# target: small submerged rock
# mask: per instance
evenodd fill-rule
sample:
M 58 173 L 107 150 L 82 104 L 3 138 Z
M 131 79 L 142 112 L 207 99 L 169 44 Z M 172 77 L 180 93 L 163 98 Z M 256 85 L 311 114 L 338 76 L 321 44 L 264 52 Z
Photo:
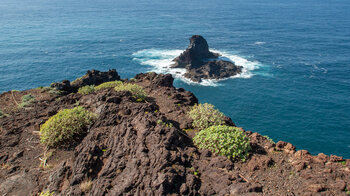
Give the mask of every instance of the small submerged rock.
M 206 40 L 202 36 L 198 35 L 193 35 L 190 39 L 190 43 L 188 47 L 181 55 L 177 57 L 173 60 L 174 64 L 170 66 L 173 68 L 185 68 L 186 70 L 185 77 L 190 79 L 195 82 L 201 82 L 201 79 L 221 79 L 233 76 L 238 74 L 242 72 L 242 66 L 237 66 L 232 62 L 223 60 L 218 58 L 221 54 L 210 52 L 208 44 Z

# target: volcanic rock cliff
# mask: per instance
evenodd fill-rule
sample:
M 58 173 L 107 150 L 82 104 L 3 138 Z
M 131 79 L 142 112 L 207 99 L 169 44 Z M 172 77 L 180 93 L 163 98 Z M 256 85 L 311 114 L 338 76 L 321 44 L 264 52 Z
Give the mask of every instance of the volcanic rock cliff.
M 170 67 L 175 68 L 186 68 L 186 72 L 184 76 L 192 80 L 192 81 L 199 82 L 203 79 L 220 79 L 229 77 L 238 74 L 242 72 L 242 66 L 237 66 L 232 62 L 219 59 L 220 54 L 214 53 L 209 51 L 209 47 L 207 42 L 202 36 L 198 35 L 193 35 L 190 39 L 190 43 L 187 49 L 179 56 L 174 59 L 174 64 Z
M 276 144 L 260 134 L 248 131 L 244 132 L 250 139 L 251 151 L 248 159 L 244 162 L 216 155 L 206 150 L 200 150 L 192 143 L 192 138 L 196 133 L 192 126 L 192 121 L 186 114 L 199 100 L 190 92 L 173 86 L 173 79 L 171 75 L 149 73 L 136 75 L 133 80 L 122 81 L 142 86 L 148 95 L 144 102 L 140 102 L 129 92 L 117 92 L 112 89 L 103 89 L 84 95 L 57 86 L 53 86 L 61 89 L 62 93 L 51 93 L 56 89 L 40 88 L 23 91 L 11 91 L 0 94 L 0 108 L 3 114 L 0 118 L 0 195 L 37 195 L 48 190 L 56 195 L 199 195 L 346 195 L 350 189 L 350 161 L 334 155 L 330 156 L 323 154 L 312 156 L 305 150 L 297 151 L 292 144 L 280 141 Z M 41 144 L 38 132 L 41 125 L 60 110 L 75 107 L 79 105 L 98 115 L 98 119 L 90 127 L 85 137 L 68 147 L 62 148 L 48 149 Z M 79 80 L 93 82 L 74 82 L 64 81 L 65 85 L 78 87 L 110 81 L 109 74 L 93 74 L 89 72 Z M 31 94 L 37 98 L 30 106 L 22 108 L 18 108 L 22 95 Z M 229 117 L 225 119 L 227 125 L 235 126 Z M 120 80 L 119 74 L 112 71 L 115 79 Z M 100 80 L 95 78 L 103 75 L 107 78 Z

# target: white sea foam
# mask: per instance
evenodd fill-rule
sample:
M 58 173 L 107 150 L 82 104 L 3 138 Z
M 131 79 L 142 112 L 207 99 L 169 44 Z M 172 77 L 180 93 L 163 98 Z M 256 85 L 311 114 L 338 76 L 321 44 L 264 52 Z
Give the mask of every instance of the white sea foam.
M 262 45 L 266 43 L 267 42 L 258 42 L 260 41 L 256 42 L 255 41 L 254 45 Z
M 153 71 L 157 73 L 170 73 L 176 78 L 180 79 L 185 82 L 189 84 L 208 86 L 220 86 L 219 81 L 224 79 L 217 80 L 211 79 L 204 79 L 199 83 L 194 82 L 182 76 L 187 71 L 182 68 L 170 68 L 170 65 L 173 64 L 172 60 L 181 54 L 183 50 L 169 50 L 149 49 L 145 49 L 132 54 L 134 60 L 138 62 L 142 65 L 150 65 L 152 68 L 148 71 Z M 243 67 L 241 74 L 236 75 L 230 78 L 249 78 L 255 75 L 251 72 L 257 69 L 262 65 L 256 61 L 250 61 L 240 56 L 233 54 L 229 52 L 216 50 L 212 50 L 212 52 L 218 53 L 222 54 L 221 59 L 231 61 L 237 65 Z

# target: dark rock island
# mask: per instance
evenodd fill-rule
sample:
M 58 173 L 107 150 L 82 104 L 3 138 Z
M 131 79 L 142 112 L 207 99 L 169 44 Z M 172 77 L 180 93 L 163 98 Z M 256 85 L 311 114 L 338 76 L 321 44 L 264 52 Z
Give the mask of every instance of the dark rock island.
M 183 75 L 191 80 L 199 83 L 203 79 L 221 79 L 233 76 L 242 73 L 242 66 L 237 66 L 232 62 L 223 60 L 218 58 L 221 54 L 210 52 L 208 44 L 206 40 L 202 36 L 198 35 L 193 35 L 190 39 L 190 43 L 187 49 L 179 56 L 174 59 L 174 64 L 170 67 L 175 68 L 185 68 L 187 72 Z

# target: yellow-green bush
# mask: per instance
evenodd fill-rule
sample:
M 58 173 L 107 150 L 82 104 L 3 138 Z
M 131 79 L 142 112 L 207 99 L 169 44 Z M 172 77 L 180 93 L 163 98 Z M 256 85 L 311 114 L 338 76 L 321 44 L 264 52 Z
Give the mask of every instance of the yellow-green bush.
M 115 91 L 127 91 L 131 92 L 134 97 L 139 101 L 143 101 L 146 97 L 147 96 L 145 92 L 142 87 L 136 84 L 124 83 L 115 87 Z
M 92 113 L 80 106 L 70 109 L 65 109 L 60 111 L 49 119 L 41 126 L 40 131 L 41 136 L 40 137 L 42 143 L 50 147 L 58 146 L 67 144 L 75 140 L 87 132 L 87 127 L 96 119 L 96 115 Z
M 206 103 L 202 104 L 198 104 L 192 107 L 192 108 L 188 114 L 191 119 L 192 117 L 193 122 L 192 124 L 194 128 L 205 129 L 211 126 L 216 125 L 220 125 L 224 124 L 224 114 L 219 111 L 220 110 L 215 109 L 213 105 Z
M 78 93 L 83 94 L 81 95 L 86 95 L 91 93 L 95 91 L 94 85 L 89 85 L 81 87 L 78 89 Z
M 250 144 L 250 140 L 245 134 L 241 128 L 236 127 L 232 127 L 224 125 L 217 126 L 212 126 L 197 133 L 193 140 L 195 145 L 200 149 L 206 149 L 218 155 L 227 156 L 228 158 L 245 160 L 248 156 L 251 148 Z
M 99 85 L 95 87 L 95 90 L 99 90 L 103 89 L 114 88 L 119 85 L 123 84 L 123 82 L 121 81 L 113 81 L 109 82 L 106 82 Z

